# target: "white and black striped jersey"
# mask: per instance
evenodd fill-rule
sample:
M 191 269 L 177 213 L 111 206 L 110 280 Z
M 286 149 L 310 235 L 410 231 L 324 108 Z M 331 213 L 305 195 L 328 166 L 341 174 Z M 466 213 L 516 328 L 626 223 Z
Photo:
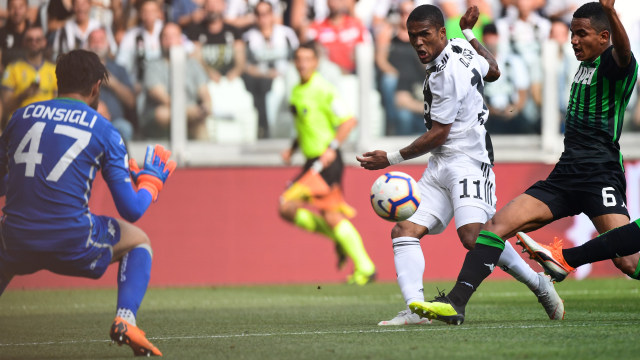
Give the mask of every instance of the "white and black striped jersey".
M 299 47 L 299 41 L 293 29 L 284 25 L 275 24 L 272 31 L 270 38 L 266 39 L 259 29 L 253 28 L 245 32 L 242 38 L 247 47 L 247 58 L 249 63 L 256 65 L 264 72 L 270 69 L 275 68 L 279 73 L 284 74 L 288 69 L 290 60 L 293 58 L 293 52 Z
M 483 78 L 488 73 L 489 65 L 485 58 L 479 55 L 467 41 L 462 39 L 451 39 L 439 56 L 431 62 L 426 65 L 426 76 L 423 87 L 424 99 L 424 119 L 427 130 L 431 129 L 433 121 L 443 124 L 452 124 L 448 137 L 444 144 L 432 151 L 433 155 L 444 154 L 456 154 L 463 153 L 472 158 L 488 164 L 492 162 L 489 154 L 491 150 L 487 148 L 487 134 L 484 125 L 488 117 L 488 111 L 484 103 L 482 94 L 484 85 Z

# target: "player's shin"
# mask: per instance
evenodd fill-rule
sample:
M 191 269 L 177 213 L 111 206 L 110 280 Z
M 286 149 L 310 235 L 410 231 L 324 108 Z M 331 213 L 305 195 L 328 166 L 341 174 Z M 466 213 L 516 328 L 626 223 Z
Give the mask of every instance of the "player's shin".
M 136 324 L 135 318 L 147 288 L 149 282 L 152 262 L 152 250 L 148 244 L 143 244 L 133 249 L 123 257 L 120 263 L 118 274 L 118 284 L 117 315 L 124 319 L 135 326 Z
M 375 267 L 366 251 L 361 237 L 358 231 L 348 219 L 342 219 L 333 229 L 335 239 L 340 245 L 348 256 L 354 261 L 355 271 L 367 276 L 372 275 L 375 271 Z
M 425 262 L 424 255 L 421 248 L 419 239 L 412 237 L 399 237 L 392 240 L 393 242 L 394 260 L 396 271 L 398 284 L 407 305 L 413 302 L 420 301 L 424 301 L 423 280 L 422 282 L 425 266 Z
M 447 296 L 455 305 L 463 307 L 467 304 L 470 298 L 482 281 L 491 274 L 496 265 L 505 246 L 505 242 L 500 237 L 493 233 L 486 231 L 481 231 L 476 242 L 475 248 L 467 253 L 457 280 L 452 290 Z
M 617 228 L 602 234 L 580 246 L 562 250 L 563 257 L 567 264 L 575 268 L 581 265 L 594 262 L 621 257 L 637 253 L 640 249 L 640 219 L 631 223 Z M 640 269 L 635 275 L 640 274 Z
M 310 232 L 314 232 L 325 236 L 332 239 L 334 238 L 332 230 L 322 216 L 316 214 L 309 210 L 305 208 L 297 208 L 294 218 L 294 224 L 299 227 Z
M 529 287 L 529 289 L 534 290 L 538 288 L 539 282 L 538 274 L 528 265 L 508 241 L 505 241 L 505 247 L 498 260 L 497 265 L 517 280 L 523 283 Z

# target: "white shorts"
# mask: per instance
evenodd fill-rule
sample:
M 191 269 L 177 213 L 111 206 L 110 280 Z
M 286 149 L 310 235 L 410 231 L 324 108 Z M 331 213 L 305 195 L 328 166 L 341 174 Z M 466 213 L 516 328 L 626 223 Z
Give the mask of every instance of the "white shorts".
M 455 216 L 456 228 L 472 223 L 484 223 L 493 217 L 496 211 L 495 176 L 491 166 L 462 154 L 451 156 L 432 156 L 429 160 L 428 166 L 418 183 L 421 196 L 421 202 L 417 210 L 408 220 L 416 224 L 427 227 L 429 234 L 438 234 L 444 231 L 453 217 Z

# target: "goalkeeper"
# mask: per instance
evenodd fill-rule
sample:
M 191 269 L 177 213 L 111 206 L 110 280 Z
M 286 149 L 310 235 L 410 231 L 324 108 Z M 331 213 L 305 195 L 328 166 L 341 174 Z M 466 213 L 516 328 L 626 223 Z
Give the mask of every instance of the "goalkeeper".
M 96 111 L 101 85 L 108 80 L 107 70 L 94 53 L 77 49 L 59 57 L 56 72 L 60 97 L 52 100 L 34 103 L 20 109 L 14 113 L 0 139 L 0 195 L 7 196 L 0 226 L 0 295 L 14 275 L 30 274 L 44 269 L 62 275 L 99 279 L 111 263 L 119 262 L 117 306 L 116 316 L 110 331 L 110 338 L 119 344 L 128 344 L 136 355 L 162 355 L 160 351 L 146 339 L 145 333 L 136 326 L 136 314 L 146 291 L 150 276 L 152 257 L 150 240 L 142 230 L 129 223 L 138 220 L 157 197 L 166 180 L 175 168 L 175 162 L 169 160 L 170 152 L 159 146 L 148 148 L 142 170 L 132 159 L 130 173 L 128 157 L 122 138 L 114 127 Z M 125 220 L 91 214 L 88 205 L 93 180 L 100 169 L 113 197 L 118 212 Z M 137 192 L 132 185 L 132 178 L 137 187 Z
M 341 185 L 343 163 L 340 155 L 339 146 L 347 137 L 356 124 L 356 119 L 345 111 L 340 104 L 335 88 L 317 73 L 318 57 L 317 51 L 313 43 L 301 44 L 294 54 L 294 61 L 302 82 L 293 88 L 290 100 L 296 130 L 298 134 L 291 147 L 282 153 L 283 161 L 288 165 L 294 151 L 299 147 L 307 160 L 301 173 L 282 195 L 279 210 L 282 218 L 308 231 L 324 235 L 335 242 L 339 259 L 338 264 L 340 268 L 348 256 L 354 261 L 354 273 L 347 278 L 349 283 L 364 285 L 370 281 L 375 273 L 375 267 L 365 250 L 360 234 L 349 220 L 356 212 L 343 201 Z M 318 212 L 314 212 L 309 209 L 314 207 Z

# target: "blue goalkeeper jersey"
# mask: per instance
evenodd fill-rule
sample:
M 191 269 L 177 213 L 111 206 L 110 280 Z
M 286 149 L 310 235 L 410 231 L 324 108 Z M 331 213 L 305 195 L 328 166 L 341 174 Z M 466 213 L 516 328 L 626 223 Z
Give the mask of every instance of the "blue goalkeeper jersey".
M 64 251 L 85 247 L 91 243 L 92 217 L 88 204 L 94 179 L 99 169 L 110 188 L 118 184 L 131 182 L 128 170 L 128 156 L 123 140 L 112 124 L 84 102 L 68 98 L 58 98 L 52 100 L 34 103 L 19 109 L 13 115 L 0 139 L 0 176 L 8 173 L 2 230 L 2 245 L 8 249 L 51 251 Z

